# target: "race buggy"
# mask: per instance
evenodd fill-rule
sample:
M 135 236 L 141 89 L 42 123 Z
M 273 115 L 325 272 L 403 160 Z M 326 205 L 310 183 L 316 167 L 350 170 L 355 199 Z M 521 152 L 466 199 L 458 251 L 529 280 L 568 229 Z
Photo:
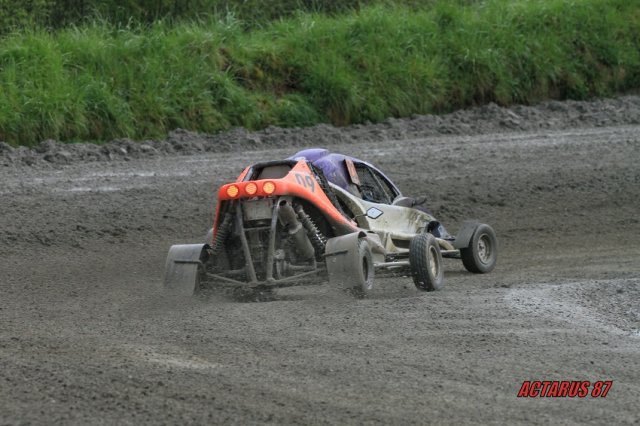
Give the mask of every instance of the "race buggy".
M 359 296 L 365 295 L 373 289 L 375 273 L 386 271 L 410 274 L 417 288 L 426 291 L 439 290 L 443 285 L 443 258 L 459 258 L 467 270 L 474 273 L 487 273 L 495 268 L 498 247 L 495 232 L 490 226 L 474 221 L 465 221 L 456 236 L 451 236 L 424 206 L 424 197 L 414 198 L 403 196 L 398 188 L 379 170 L 369 163 L 322 149 L 307 149 L 285 160 L 264 162 L 248 166 L 234 182 L 223 185 L 219 190 L 213 227 L 203 244 L 174 245 L 170 248 L 166 262 L 165 287 L 182 294 L 192 294 L 202 288 L 226 286 L 261 289 L 327 281 L 342 286 Z

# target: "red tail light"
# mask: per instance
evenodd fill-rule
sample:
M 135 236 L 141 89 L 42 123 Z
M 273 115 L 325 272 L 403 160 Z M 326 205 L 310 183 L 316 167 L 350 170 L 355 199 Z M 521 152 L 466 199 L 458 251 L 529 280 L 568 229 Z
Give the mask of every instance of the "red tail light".
M 249 195 L 255 195 L 257 192 L 258 188 L 256 184 L 252 182 L 249 182 L 245 187 L 245 192 Z
M 239 192 L 239 188 L 235 185 L 230 185 L 226 190 L 227 196 L 234 198 L 238 196 Z
M 276 188 L 275 183 L 268 181 L 264 183 L 262 188 L 264 193 L 268 195 L 272 194 L 274 193 Z

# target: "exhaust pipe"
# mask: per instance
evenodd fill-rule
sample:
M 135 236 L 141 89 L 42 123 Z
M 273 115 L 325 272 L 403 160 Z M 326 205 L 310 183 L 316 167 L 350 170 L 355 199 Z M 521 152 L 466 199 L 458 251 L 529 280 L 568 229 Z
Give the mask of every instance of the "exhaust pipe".
M 306 231 L 300 222 L 292 206 L 285 200 L 279 202 L 278 217 L 281 223 L 286 226 L 289 234 L 293 239 L 299 253 L 305 261 L 315 257 L 315 250 L 308 237 Z

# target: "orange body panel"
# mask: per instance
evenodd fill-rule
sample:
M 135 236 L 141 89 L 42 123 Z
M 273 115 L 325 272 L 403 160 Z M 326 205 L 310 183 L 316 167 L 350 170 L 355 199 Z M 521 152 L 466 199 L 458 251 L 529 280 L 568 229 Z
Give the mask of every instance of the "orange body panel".
M 289 195 L 304 199 L 310 202 L 320 209 L 323 213 L 335 223 L 341 224 L 353 229 L 354 231 L 358 230 L 357 224 L 353 221 L 346 218 L 339 212 L 328 198 L 317 182 L 312 172 L 305 161 L 299 161 L 285 177 L 278 179 L 269 179 L 250 181 L 243 181 L 251 167 L 248 167 L 241 173 L 236 182 L 227 184 L 221 186 L 218 192 L 218 204 L 216 208 L 216 212 L 214 224 L 214 233 L 217 233 L 217 228 L 219 221 L 219 217 L 220 201 L 227 201 L 243 199 L 283 196 Z M 258 189 L 256 193 L 252 195 L 246 193 L 245 188 L 249 183 L 253 183 L 257 185 Z M 275 186 L 275 190 L 270 194 L 264 192 L 263 187 L 266 182 L 272 182 Z M 227 190 L 230 186 L 235 186 L 239 189 L 237 195 L 232 197 L 228 195 Z
M 236 182 L 240 182 L 243 181 L 251 167 L 252 166 L 247 166 L 243 171 L 238 177 L 236 180 Z

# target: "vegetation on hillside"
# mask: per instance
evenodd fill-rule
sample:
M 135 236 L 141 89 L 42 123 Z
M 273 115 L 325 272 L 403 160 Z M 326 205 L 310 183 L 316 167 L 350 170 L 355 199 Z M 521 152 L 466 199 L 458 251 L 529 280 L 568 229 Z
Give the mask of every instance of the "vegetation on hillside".
M 73 25 L 80 25 L 97 20 L 118 26 L 146 24 L 162 21 L 174 23 L 187 21 L 215 19 L 231 16 L 242 22 L 245 27 L 254 27 L 263 25 L 270 21 L 307 12 L 330 14 L 338 14 L 355 11 L 369 5 L 407 6 L 416 8 L 428 6 L 436 0 L 251 0 L 0 0 L 0 33 L 20 28 L 37 26 L 45 28 L 57 29 Z M 475 0 L 450 0 L 461 5 Z
M 301 126 L 324 122 L 342 125 L 421 113 L 441 112 L 488 102 L 503 104 L 535 102 L 544 99 L 584 98 L 640 88 L 640 4 L 621 0 L 514 0 L 489 0 L 472 2 L 433 1 L 419 7 L 408 1 L 403 6 L 373 5 L 338 14 L 308 12 L 250 27 L 231 14 L 192 21 L 121 25 L 98 21 L 52 31 L 27 27 L 0 38 L 0 140 L 29 146 L 48 138 L 69 141 L 159 137 L 178 127 L 210 133 L 238 125 L 253 129 L 270 125 Z

